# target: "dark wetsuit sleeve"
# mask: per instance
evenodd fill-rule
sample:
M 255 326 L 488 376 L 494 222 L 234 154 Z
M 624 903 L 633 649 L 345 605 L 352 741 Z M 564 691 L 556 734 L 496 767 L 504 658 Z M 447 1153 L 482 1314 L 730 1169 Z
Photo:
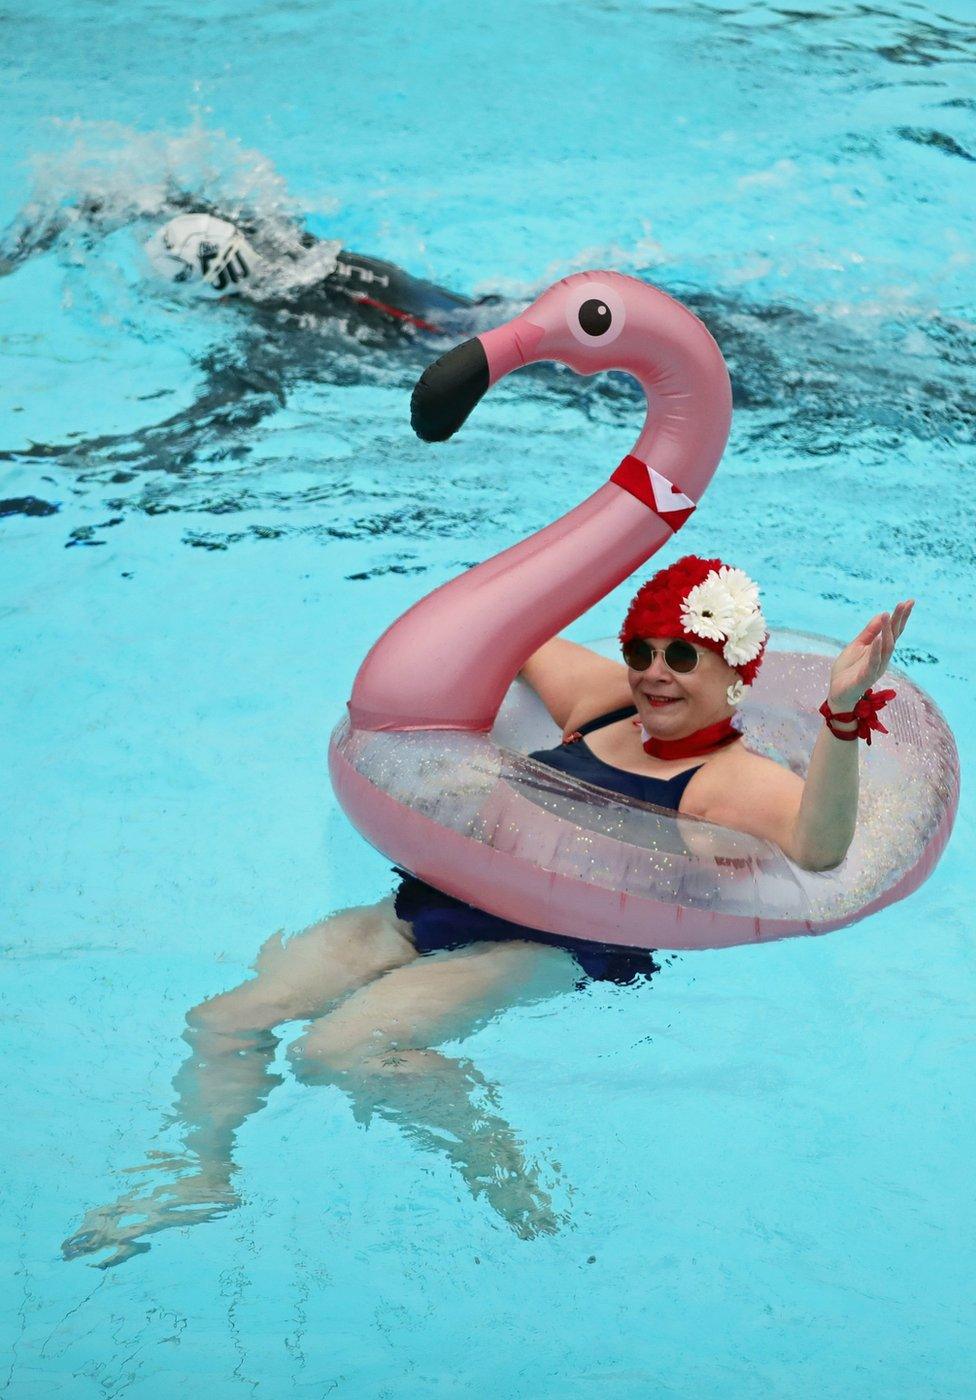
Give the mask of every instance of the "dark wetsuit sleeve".
M 345 293 L 394 317 L 426 324 L 437 323 L 438 317 L 455 310 L 471 307 L 474 303 L 468 298 L 411 275 L 394 264 L 343 249 L 338 254 L 336 269 L 323 281 L 325 286 Z

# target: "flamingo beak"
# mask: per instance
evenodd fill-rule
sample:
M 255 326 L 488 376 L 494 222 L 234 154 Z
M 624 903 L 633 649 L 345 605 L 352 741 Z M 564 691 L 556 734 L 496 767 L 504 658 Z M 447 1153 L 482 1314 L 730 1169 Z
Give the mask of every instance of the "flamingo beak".
M 529 320 L 524 314 L 509 322 L 482 333 L 447 352 L 425 370 L 414 389 L 411 402 L 411 423 L 417 435 L 427 442 L 445 441 L 459 429 L 490 386 L 509 373 L 537 360 L 552 357 L 541 347 L 546 335 L 545 327 Z
M 488 358 L 480 339 L 472 338 L 447 352 L 426 368 L 414 388 L 411 400 L 411 425 L 421 439 L 428 442 L 446 441 L 457 432 L 489 387 L 490 379 Z

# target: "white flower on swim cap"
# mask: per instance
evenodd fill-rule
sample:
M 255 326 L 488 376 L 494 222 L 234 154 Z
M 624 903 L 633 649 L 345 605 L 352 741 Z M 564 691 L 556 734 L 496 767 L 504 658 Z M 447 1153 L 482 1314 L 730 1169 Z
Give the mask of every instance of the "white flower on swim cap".
M 734 667 L 745 664 L 758 656 L 766 636 L 765 619 L 758 609 L 738 619 L 728 633 L 722 655 L 727 664 Z
M 718 577 L 732 599 L 737 616 L 747 615 L 759 608 L 759 592 L 757 584 L 742 570 L 731 566 L 723 565 L 718 571 Z
M 748 688 L 740 677 L 732 684 L 727 687 L 727 701 L 729 705 L 734 707 L 739 705 L 743 699 L 749 687 Z
M 724 641 L 735 621 L 735 606 L 732 596 L 715 571 L 712 571 L 704 581 L 691 589 L 681 605 L 681 622 L 687 632 L 714 641 Z

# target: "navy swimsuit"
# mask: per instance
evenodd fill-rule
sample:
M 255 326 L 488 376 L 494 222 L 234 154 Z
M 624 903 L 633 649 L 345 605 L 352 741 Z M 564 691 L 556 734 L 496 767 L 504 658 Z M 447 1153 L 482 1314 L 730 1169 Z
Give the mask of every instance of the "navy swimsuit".
M 450 896 L 394 866 L 395 873 L 403 878 L 395 893 L 396 917 L 411 923 L 414 943 L 420 954 L 458 948 L 474 942 L 524 939 L 567 949 L 590 978 L 621 983 L 632 982 L 637 975 L 648 977 L 658 969 L 649 950 L 633 950 L 546 933 L 497 917 Z M 579 741 L 532 753 L 528 756 L 560 771 L 610 791 L 677 811 L 684 792 L 698 766 L 669 779 L 650 778 L 614 767 L 597 758 L 585 743 Z M 633 706 L 612 711 L 581 726 L 578 732 L 581 736 L 637 713 Z

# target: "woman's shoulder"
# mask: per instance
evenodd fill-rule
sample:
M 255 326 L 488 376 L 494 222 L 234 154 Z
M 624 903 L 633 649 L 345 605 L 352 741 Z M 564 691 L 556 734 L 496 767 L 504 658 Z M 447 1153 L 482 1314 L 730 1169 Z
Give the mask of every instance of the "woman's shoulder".
M 601 702 L 598 707 L 598 713 L 593 714 L 588 718 L 582 718 L 572 727 L 584 735 L 621 722 L 628 719 L 634 722 L 637 711 L 633 703 L 620 702 L 607 709 L 607 702 Z M 595 707 L 589 706 L 590 711 Z
M 710 773 L 715 782 L 727 783 L 732 778 L 749 782 L 784 782 L 791 785 L 802 784 L 802 779 L 783 764 L 768 756 L 759 753 L 749 747 L 748 740 L 745 736 L 739 742 L 729 745 L 715 753 L 703 767 L 702 773 Z
M 626 703 L 630 696 L 626 667 L 622 663 L 600 655 L 579 644 L 558 636 L 545 644 L 524 664 L 519 674 L 536 692 L 554 720 L 563 730 L 572 729 Z
M 687 807 L 691 814 L 726 825 L 736 825 L 735 819 L 772 805 L 779 807 L 784 803 L 798 802 L 803 790 L 803 779 L 784 765 L 749 748 L 743 740 L 718 752 L 696 772 L 687 792 L 689 801 Z
M 635 716 L 637 712 L 625 677 L 623 686 L 612 685 L 603 687 L 595 693 L 579 701 L 571 711 L 564 727 L 567 732 L 582 729 L 598 721 L 613 722 L 612 717 L 619 719 Z

